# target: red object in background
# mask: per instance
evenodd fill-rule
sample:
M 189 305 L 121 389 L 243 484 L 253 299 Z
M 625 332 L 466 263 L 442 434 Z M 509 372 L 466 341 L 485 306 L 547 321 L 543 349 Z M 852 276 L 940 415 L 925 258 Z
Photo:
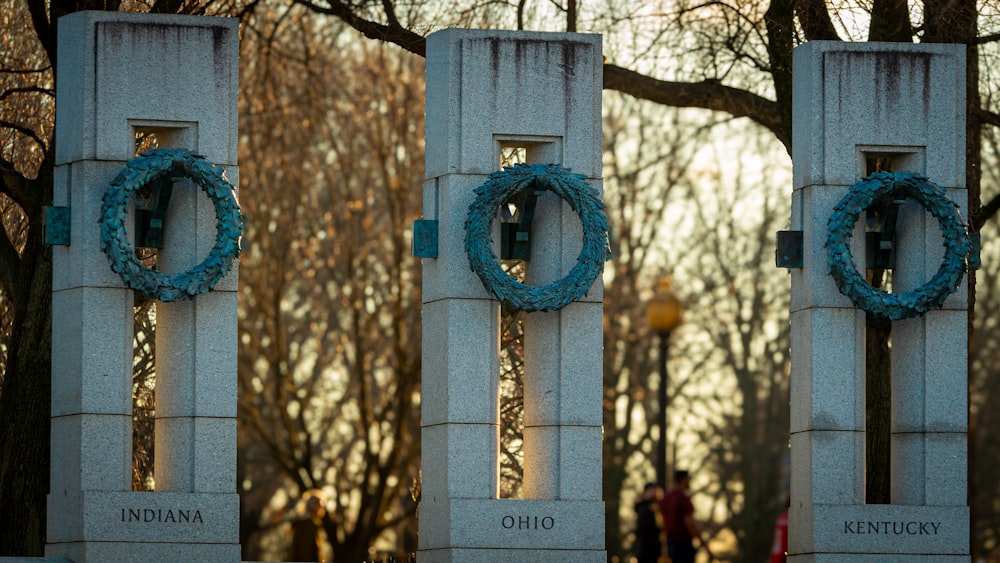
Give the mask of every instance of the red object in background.
M 787 511 L 780 515 L 775 524 L 774 535 L 770 560 L 770 563 L 785 563 L 787 560 L 788 538 L 788 515 Z

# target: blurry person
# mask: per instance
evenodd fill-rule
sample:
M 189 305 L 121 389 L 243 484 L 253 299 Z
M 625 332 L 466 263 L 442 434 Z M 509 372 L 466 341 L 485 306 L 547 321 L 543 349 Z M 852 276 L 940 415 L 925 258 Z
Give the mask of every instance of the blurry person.
M 711 560 L 714 556 L 699 531 L 694 519 L 694 508 L 687 491 L 690 486 L 690 476 L 688 471 L 678 469 L 674 474 L 674 486 L 664 496 L 660 504 L 666 538 L 667 553 L 672 563 L 694 563 L 696 551 L 694 544 L 694 539 L 698 540 L 699 545 L 705 550 Z
M 786 509 L 778 518 L 775 525 L 770 561 L 770 563 L 787 563 L 788 537 L 788 510 Z
M 635 543 L 633 549 L 634 553 L 637 558 L 638 563 L 657 563 L 662 555 L 661 527 L 658 521 L 659 504 L 661 489 L 657 483 L 649 482 L 645 486 L 640 499 L 634 506 L 637 518 L 636 522 Z
M 317 562 L 321 561 L 320 555 L 323 541 L 320 533 L 323 528 L 323 521 L 326 511 L 325 502 L 321 492 L 317 490 L 309 490 L 301 497 L 296 510 L 297 514 L 291 525 L 292 537 L 288 562 Z

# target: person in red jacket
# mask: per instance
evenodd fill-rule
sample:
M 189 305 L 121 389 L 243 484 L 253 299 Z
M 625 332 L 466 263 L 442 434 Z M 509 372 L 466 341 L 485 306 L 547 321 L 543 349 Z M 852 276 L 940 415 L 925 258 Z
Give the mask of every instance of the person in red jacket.
M 776 522 L 773 540 L 770 563 L 787 563 L 788 537 L 788 510 L 780 515 Z
M 713 554 L 699 532 L 693 516 L 694 510 L 691 500 L 687 492 L 690 486 L 690 476 L 687 470 L 677 470 L 674 474 L 674 487 L 670 489 L 662 499 L 660 504 L 668 554 L 672 563 L 694 563 L 696 551 L 693 540 L 697 538 L 700 546 L 704 548 L 708 555 L 710 560 L 714 558 Z

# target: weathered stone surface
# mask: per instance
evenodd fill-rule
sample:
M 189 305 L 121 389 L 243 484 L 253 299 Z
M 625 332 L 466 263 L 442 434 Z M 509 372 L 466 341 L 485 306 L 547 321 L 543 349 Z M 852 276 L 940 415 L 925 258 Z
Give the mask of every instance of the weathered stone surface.
M 529 164 L 558 164 L 582 175 L 591 186 L 601 189 L 601 111 L 602 65 L 600 36 L 451 29 L 427 37 L 427 124 L 423 219 L 438 220 L 438 258 L 423 260 L 422 471 L 419 550 L 420 561 L 604 561 L 604 509 L 601 501 L 602 317 L 603 283 L 598 278 L 581 299 L 558 311 L 529 313 L 525 321 L 524 491 L 531 500 L 498 500 L 499 382 L 499 305 L 470 267 L 465 247 L 465 222 L 477 188 L 499 167 L 502 147 L 523 147 Z M 552 193 L 538 198 L 531 234 L 531 257 L 524 283 L 538 288 L 561 279 L 575 265 L 582 246 L 582 225 L 575 212 Z M 499 221 L 493 227 L 494 253 L 499 254 Z
M 828 221 L 834 206 L 866 172 L 867 157 L 889 158 L 892 171 L 920 173 L 941 186 L 966 216 L 964 46 L 954 45 L 808 42 L 795 50 L 794 64 L 792 229 L 803 231 L 803 269 L 792 271 L 792 403 L 791 407 L 792 483 L 789 560 L 796 563 L 968 561 L 969 519 L 966 506 L 967 409 L 966 386 L 968 289 L 965 281 L 944 303 L 944 307 L 917 318 L 892 322 L 892 430 L 891 461 L 892 505 L 864 505 L 866 408 L 865 313 L 838 291 L 827 262 Z M 942 238 L 936 220 L 912 201 L 902 205 L 896 228 L 896 266 L 892 273 L 892 292 L 908 292 L 928 282 L 942 264 Z M 850 247 L 856 268 L 865 272 L 864 219 L 855 225 Z
M 865 351 L 864 332 L 865 314 L 857 309 L 827 307 L 794 311 L 791 315 L 792 362 L 794 375 L 791 382 L 792 404 L 791 433 L 818 430 L 863 431 L 865 423 Z
M 589 177 L 599 177 L 601 162 L 601 128 L 602 55 L 600 36 L 585 34 L 558 34 L 488 30 L 448 29 L 432 33 L 427 40 L 427 86 L 426 178 L 450 174 L 488 174 L 498 169 L 500 141 L 517 141 L 539 145 L 535 162 L 555 162 Z
M 160 148 L 185 148 L 226 169 L 228 179 L 236 186 L 238 43 L 237 19 L 86 11 L 60 18 L 54 204 L 71 208 L 71 245 L 53 248 L 53 320 L 52 467 L 48 515 L 47 553 L 79 563 L 133 561 L 239 561 L 239 498 L 236 492 L 236 312 L 237 268 L 217 284 L 215 292 L 184 302 L 159 305 L 157 323 L 157 403 L 155 476 L 159 493 L 131 492 L 133 331 L 133 293 L 110 267 L 100 245 L 99 217 L 105 190 L 136 151 L 136 133 L 155 133 Z M 167 211 L 164 246 L 158 256 L 160 272 L 173 273 L 193 268 L 207 257 L 217 238 L 214 205 L 201 189 L 190 182 L 178 182 Z M 124 219 L 127 236 L 135 236 L 131 209 Z
M 117 12 L 84 11 L 61 18 L 59 28 L 60 53 L 59 78 L 60 94 L 57 98 L 56 163 L 61 164 L 81 160 L 128 160 L 134 154 L 134 127 L 188 129 L 178 141 L 215 163 L 236 165 L 237 161 L 237 140 L 238 48 L 238 20 L 234 18 L 210 18 L 194 16 L 137 14 Z M 147 93 L 143 96 L 134 96 L 137 91 Z
M 926 169 L 910 171 L 925 173 L 944 187 L 965 187 L 965 114 L 955 108 L 965 108 L 965 74 L 964 47 L 946 44 L 850 43 L 831 41 L 811 41 L 796 48 L 794 55 L 795 74 L 793 120 L 794 187 L 798 189 L 811 185 L 853 185 L 864 172 L 859 157 L 863 151 L 884 152 L 924 153 L 911 166 L 925 163 Z

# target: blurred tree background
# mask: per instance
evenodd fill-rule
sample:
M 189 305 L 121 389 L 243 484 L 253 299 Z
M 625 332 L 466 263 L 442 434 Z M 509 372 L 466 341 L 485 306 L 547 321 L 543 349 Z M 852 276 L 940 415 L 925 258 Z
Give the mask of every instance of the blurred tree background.
M 288 509 L 307 490 L 320 490 L 327 504 L 323 527 L 337 561 L 363 561 L 377 541 L 404 551 L 415 550 L 415 503 L 410 495 L 419 471 L 420 313 L 420 262 L 410 257 L 409 227 L 420 212 L 423 175 L 422 60 L 386 45 L 354 42 L 339 25 L 330 26 L 299 9 L 269 12 L 260 8 L 246 26 L 242 44 L 240 127 L 241 139 L 241 200 L 248 224 L 240 278 L 240 387 L 241 477 L 243 493 L 260 500 L 244 504 L 246 532 Z M 285 501 L 270 509 L 264 507 L 278 490 Z M 252 533 L 247 536 L 247 550 L 254 544 Z
M 56 16 L 81 8 L 223 15 L 241 17 L 239 188 L 247 225 L 240 270 L 239 439 L 238 481 L 242 496 L 241 535 L 246 560 L 282 559 L 305 496 L 320 496 L 325 507 L 321 525 L 332 560 L 347 563 L 415 550 L 419 488 L 420 266 L 409 254 L 409 225 L 419 217 L 423 166 L 423 36 L 447 26 L 593 32 L 605 35 L 604 178 L 615 256 L 606 266 L 604 357 L 604 491 L 609 559 L 628 557 L 634 496 L 654 474 L 658 375 L 655 336 L 646 325 L 643 310 L 657 279 L 669 274 L 688 312 L 671 345 L 669 464 L 693 470 L 697 510 L 721 559 L 728 561 L 763 561 L 787 490 L 788 402 L 788 280 L 773 262 L 774 233 L 789 223 L 791 48 L 808 39 L 953 41 L 969 45 L 969 204 L 984 241 L 970 357 L 970 482 L 975 554 L 1000 560 L 997 412 L 1000 299 L 992 217 L 1000 207 L 995 102 L 1000 2 L 961 0 L 949 2 L 764 0 L 743 2 L 629 1 L 446 2 L 225 0 L 89 1 L 0 0 L 0 211 L 4 227 L 0 252 L 0 555 L 42 555 L 48 482 L 50 253 L 41 240 L 41 209 L 51 201 Z M 154 410 L 155 304 L 138 302 L 136 312 L 136 488 L 154 487 L 148 421 Z M 516 317 L 504 316 L 502 494 L 519 495 L 519 325 Z

